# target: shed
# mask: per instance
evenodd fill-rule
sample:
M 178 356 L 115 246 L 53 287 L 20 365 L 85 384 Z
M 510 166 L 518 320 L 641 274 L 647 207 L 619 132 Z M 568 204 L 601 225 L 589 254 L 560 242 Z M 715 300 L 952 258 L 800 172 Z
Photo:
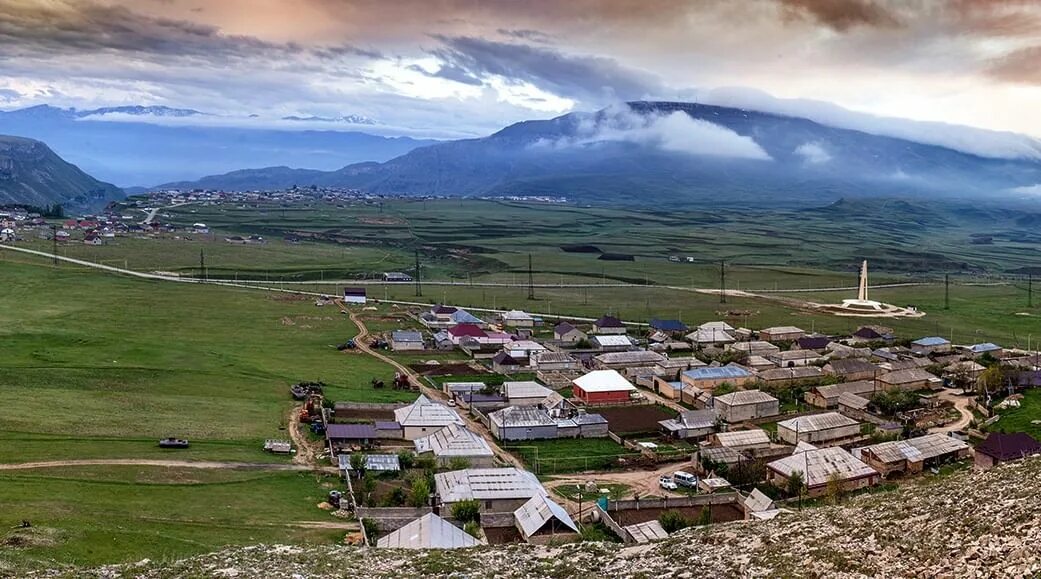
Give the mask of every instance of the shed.
M 707 409 L 703 410 L 684 411 L 674 418 L 659 421 L 663 432 L 672 437 L 682 439 L 697 439 L 702 438 L 714 432 L 717 425 L 717 415 L 715 410 Z
M 532 497 L 514 512 L 516 525 L 522 536 L 527 542 L 541 544 L 556 540 L 565 540 L 575 538 L 579 532 L 578 527 L 567 512 L 558 504 L 544 494 L 538 494 Z
M 398 330 L 391 333 L 391 348 L 395 351 L 408 351 L 423 350 L 425 346 L 423 336 L 421 332 L 412 330 Z
M 729 331 L 718 328 L 711 328 L 699 327 L 699 328 L 687 334 L 685 338 L 694 344 L 700 346 L 732 343 L 736 341 Z
M 378 548 L 407 549 L 454 549 L 475 547 L 486 544 L 481 540 L 477 539 L 435 514 L 429 513 L 394 531 L 379 539 L 376 544 Z
M 815 386 L 805 393 L 804 398 L 808 404 L 821 408 L 831 409 L 837 407 L 839 397 L 844 393 L 849 393 L 868 397 L 874 393 L 876 389 L 875 381 L 870 380 L 861 380 L 863 381 L 846 382 L 838 384 Z
M 550 416 L 549 412 L 540 408 L 531 406 L 511 406 L 488 414 L 490 432 L 498 439 L 505 441 L 551 439 L 557 438 L 557 420 Z
M 904 440 L 890 441 L 854 449 L 852 454 L 877 470 L 885 477 L 893 473 L 916 473 L 940 463 L 969 457 L 970 449 L 968 444 L 955 438 L 941 434 L 928 434 L 923 436 Z
M 365 304 L 367 300 L 366 288 L 362 287 L 356 287 L 352 288 L 344 288 L 344 302 L 348 304 Z

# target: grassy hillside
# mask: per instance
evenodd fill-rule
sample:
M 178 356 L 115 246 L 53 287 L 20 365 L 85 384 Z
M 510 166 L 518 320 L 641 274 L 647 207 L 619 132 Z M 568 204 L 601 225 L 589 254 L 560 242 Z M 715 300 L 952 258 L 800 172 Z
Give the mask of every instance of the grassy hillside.
M 97 180 L 61 158 L 42 142 L 19 137 L 0 136 L 0 203 L 20 203 L 41 206 L 57 203 L 86 206 L 100 204 L 122 196 L 122 192 L 114 186 Z

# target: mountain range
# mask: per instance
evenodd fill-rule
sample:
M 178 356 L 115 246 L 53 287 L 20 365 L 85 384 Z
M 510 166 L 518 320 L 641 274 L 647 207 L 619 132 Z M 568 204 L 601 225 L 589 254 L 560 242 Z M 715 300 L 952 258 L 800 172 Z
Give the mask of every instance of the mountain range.
M 517 123 L 484 138 L 444 142 L 417 148 L 388 161 L 351 164 L 334 171 L 301 171 L 282 166 L 217 175 L 192 182 L 169 183 L 163 187 L 243 189 L 274 189 L 292 184 L 351 187 L 379 194 L 484 196 L 513 195 L 557 195 L 581 202 L 660 204 L 667 205 L 701 201 L 730 204 L 805 205 L 856 197 L 899 196 L 910 198 L 1014 198 L 1038 196 L 1033 192 L 1041 181 L 1041 161 L 1035 158 L 990 158 L 941 146 L 824 125 L 804 118 L 726 107 L 678 102 L 633 102 L 592 113 L 571 113 L 552 119 Z
M 124 187 L 152 185 L 252 167 L 283 165 L 329 170 L 364 161 L 385 161 L 436 141 L 397 137 L 387 137 L 355 131 L 324 130 L 330 122 L 347 128 L 362 124 L 363 117 L 347 115 L 324 121 L 324 117 L 301 117 L 297 120 L 282 120 L 286 127 L 230 126 L 217 123 L 222 117 L 196 110 L 154 106 L 124 106 L 82 110 L 41 105 L 33 107 L 0 113 L 0 134 L 18 135 L 43 141 L 58 154 L 98 178 Z
M 99 181 L 58 156 L 45 144 L 36 140 L 19 137 L 0 136 L 0 204 L 13 203 L 44 206 L 55 203 L 79 206 L 102 205 L 107 201 L 123 197 L 123 192 L 113 185 Z

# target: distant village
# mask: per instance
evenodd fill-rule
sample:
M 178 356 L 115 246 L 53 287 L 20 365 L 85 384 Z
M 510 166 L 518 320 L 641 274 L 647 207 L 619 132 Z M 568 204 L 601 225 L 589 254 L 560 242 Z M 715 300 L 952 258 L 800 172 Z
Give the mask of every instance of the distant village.
M 428 309 L 393 304 L 376 317 L 399 327 L 342 346 L 343 350 L 363 349 L 391 359 L 418 360 L 402 367 L 392 384 L 373 386 L 417 390 L 415 401 L 407 405 L 308 400 L 301 416 L 324 434 L 327 454 L 343 473 L 347 488 L 337 505 L 363 521 L 367 543 L 387 548 L 454 548 L 515 542 L 545 543 L 579 540 L 593 527 L 627 544 L 661 539 L 686 526 L 780 518 L 806 505 L 841 500 L 845 495 L 961 468 L 985 469 L 1041 453 L 1041 444 L 1026 434 L 991 431 L 1000 409 L 1020 404 L 1023 390 L 1041 385 L 1039 353 L 987 343 L 956 345 L 937 335 L 903 339 L 884 326 L 864 325 L 848 336 L 821 335 L 793 326 L 748 329 L 717 320 L 690 326 L 678 320 L 656 319 L 634 325 L 607 314 L 595 320 L 547 319 L 518 310 L 494 312 L 438 304 Z M 363 314 L 376 309 L 363 288 L 348 288 L 343 295 L 319 299 L 315 304 Z M 388 282 L 408 282 L 408 274 L 387 272 Z

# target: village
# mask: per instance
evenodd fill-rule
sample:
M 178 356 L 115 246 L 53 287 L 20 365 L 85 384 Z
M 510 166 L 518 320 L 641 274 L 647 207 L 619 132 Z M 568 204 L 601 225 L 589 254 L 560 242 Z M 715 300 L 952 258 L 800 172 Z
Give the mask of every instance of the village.
M 381 548 L 457 548 L 518 542 L 547 544 L 584 540 L 611 540 L 634 544 L 657 540 L 688 526 L 773 519 L 813 505 L 837 503 L 850 494 L 885 490 L 922 476 L 937 476 L 965 468 L 985 469 L 1041 453 L 1041 444 L 1026 433 L 997 431 L 998 409 L 1020 405 L 1022 391 L 1041 385 L 1039 353 L 987 343 L 956 345 L 939 336 L 902 338 L 883 326 L 867 324 L 846 336 L 816 334 L 791 325 L 754 330 L 712 320 L 692 327 L 678 320 L 623 321 L 609 314 L 594 320 L 541 317 L 521 311 L 471 311 L 442 303 L 428 308 L 385 303 L 368 298 L 365 288 L 347 288 L 343 295 L 318 298 L 316 306 L 341 308 L 362 331 L 339 350 L 346 355 L 375 355 L 399 368 L 395 377 L 373 377 L 372 387 L 414 391 L 411 404 L 381 404 L 324 399 L 320 385 L 300 386 L 293 393 L 304 402 L 299 420 L 310 424 L 320 451 L 342 473 L 345 489 L 331 493 L 330 501 L 343 516 L 361 520 L 361 542 Z M 387 272 L 392 281 L 406 282 L 408 275 Z M 290 452 L 291 441 L 272 442 Z M 382 329 L 370 334 L 366 323 Z

